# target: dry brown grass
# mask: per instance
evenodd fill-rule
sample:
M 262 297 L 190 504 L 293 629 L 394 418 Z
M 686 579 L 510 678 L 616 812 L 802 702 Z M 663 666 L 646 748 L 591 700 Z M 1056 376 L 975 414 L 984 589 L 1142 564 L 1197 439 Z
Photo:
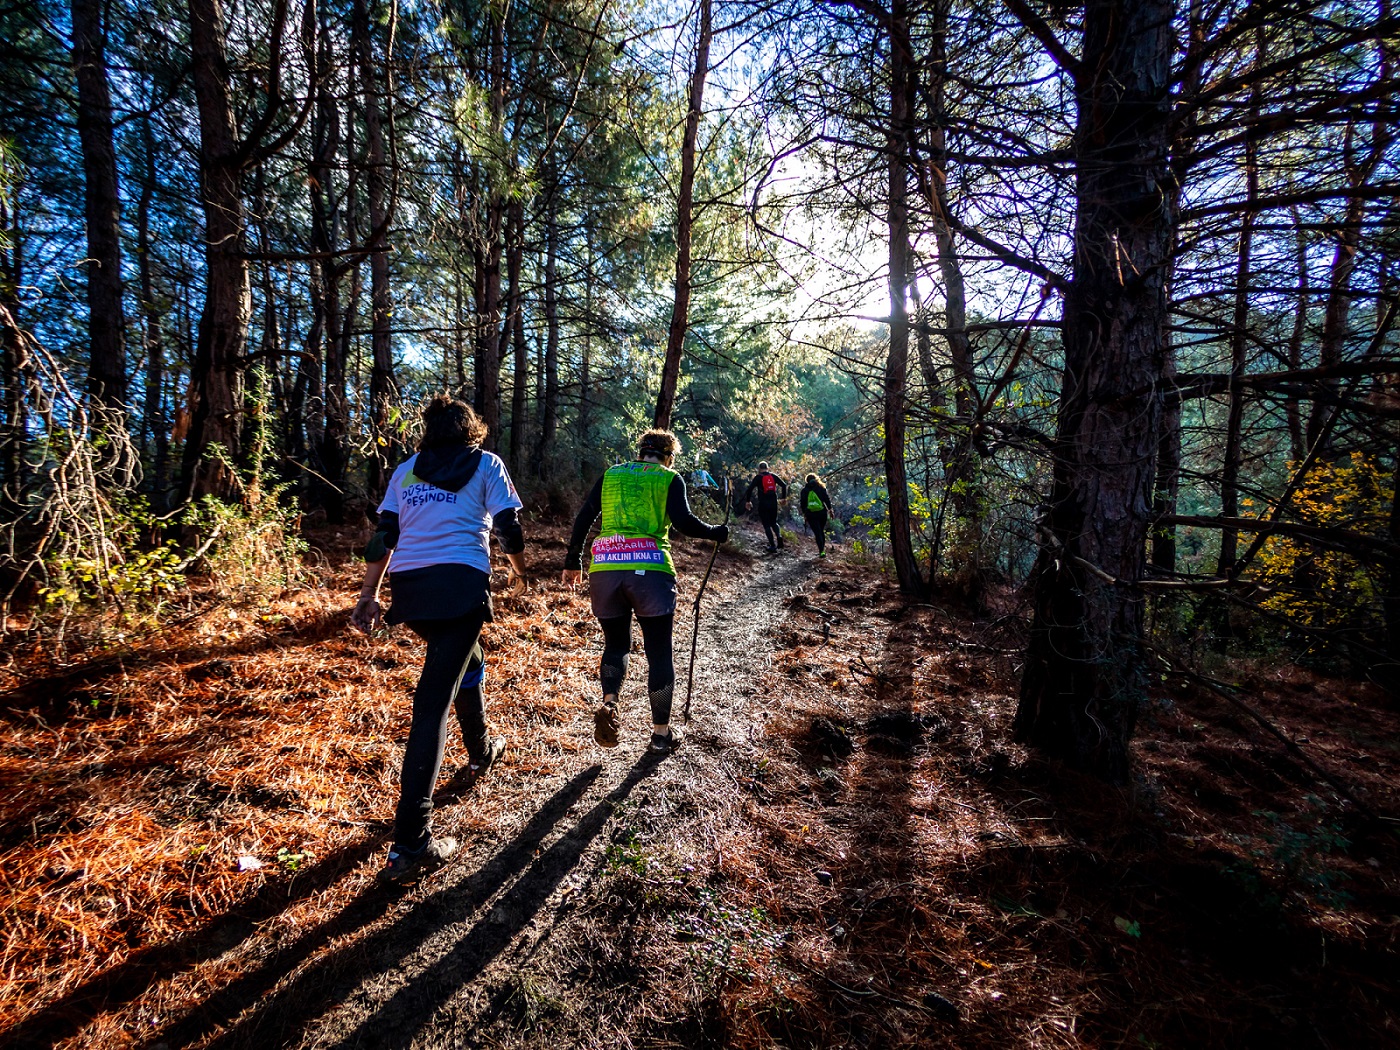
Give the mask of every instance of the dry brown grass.
M 772 635 L 749 655 L 752 725 L 696 725 L 688 775 L 663 778 L 616 805 L 593 852 L 551 892 L 547 940 L 480 979 L 489 996 L 482 1045 L 1095 1047 L 1099 1046 L 1397 1046 L 1397 844 L 1332 797 L 1273 743 L 1211 695 L 1163 687 L 1136 746 L 1142 781 L 1121 794 L 1042 765 L 1006 742 L 1014 700 L 1017 619 L 979 620 L 938 602 L 908 606 L 867 568 L 828 562 L 802 579 Z M 218 608 L 76 669 L 58 670 L 34 652 L 14 671 L 0 741 L 0 902 L 0 1037 L 19 1044 L 106 1047 L 140 1043 L 202 1003 L 218 1032 L 221 995 L 238 987 L 269 990 L 309 967 L 361 966 L 355 939 L 390 906 L 369 890 L 394 791 L 419 649 L 410 635 L 366 640 L 343 626 L 359 570 L 324 536 L 333 557 L 318 584 L 254 607 Z M 487 631 L 490 714 L 512 740 L 507 762 L 452 813 L 459 832 L 489 847 L 584 765 L 597 638 L 584 596 L 544 586 L 500 607 Z M 1358 785 L 1380 811 L 1396 813 L 1400 718 L 1382 697 L 1339 683 L 1261 666 L 1245 669 L 1256 700 L 1325 765 Z M 563 547 L 559 529 L 534 529 L 529 556 L 537 577 L 554 576 Z M 714 593 L 733 600 L 754 570 L 741 559 L 721 559 Z M 676 650 L 688 648 L 689 620 L 681 618 Z M 705 552 L 682 556 L 694 578 Z M 448 769 L 444 800 L 461 787 Z

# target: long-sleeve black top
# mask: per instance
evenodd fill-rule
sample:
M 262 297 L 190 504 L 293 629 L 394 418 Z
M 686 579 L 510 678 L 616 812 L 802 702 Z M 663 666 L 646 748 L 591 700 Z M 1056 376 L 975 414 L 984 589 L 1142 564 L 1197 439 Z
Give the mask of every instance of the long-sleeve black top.
M 769 501 L 775 505 L 780 498 L 785 499 L 788 494 L 788 485 L 783 479 L 771 472 L 765 471 L 755 475 L 747 488 L 743 502 L 750 503 L 756 493 L 761 501 Z M 775 483 L 773 491 L 765 493 L 761 482 L 766 475 L 772 477 Z
M 689 507 L 686 486 L 682 476 L 676 473 L 667 490 L 666 513 L 671 524 L 684 535 L 698 539 L 719 540 L 726 530 L 724 526 L 712 526 L 697 518 Z M 601 496 L 603 480 L 601 475 L 584 502 L 575 520 L 564 564 L 565 570 L 581 570 L 583 547 L 589 531 L 601 513 Z
M 807 482 L 800 491 L 798 501 L 800 510 L 804 514 L 816 513 L 809 506 L 809 494 L 815 492 L 818 496 L 822 505 L 822 511 L 830 513 L 831 507 L 831 501 L 828 491 L 821 482 Z

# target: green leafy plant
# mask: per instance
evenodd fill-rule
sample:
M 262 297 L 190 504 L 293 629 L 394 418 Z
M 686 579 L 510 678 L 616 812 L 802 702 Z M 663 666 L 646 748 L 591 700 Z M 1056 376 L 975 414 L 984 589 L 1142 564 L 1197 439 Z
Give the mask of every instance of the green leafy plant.
M 302 864 L 311 855 L 305 851 L 293 851 L 284 846 L 279 848 L 275 858 L 279 866 L 291 874 L 300 870 Z
M 1272 810 L 1259 810 L 1254 813 L 1269 821 L 1269 829 L 1263 836 L 1269 846 L 1251 851 L 1257 859 L 1274 867 L 1284 879 L 1317 902 L 1330 907 L 1343 907 L 1351 897 L 1337 885 L 1341 877 L 1326 861 L 1329 857 L 1348 848 L 1350 844 L 1338 822 L 1329 816 L 1327 804 L 1320 798 L 1310 795 L 1305 797 L 1306 807 L 1294 817 L 1287 819 Z
M 743 906 L 726 903 L 715 889 L 702 889 L 697 911 L 672 916 L 672 927 L 678 939 L 688 943 L 692 963 L 697 974 L 706 983 L 717 985 L 726 977 L 746 981 L 753 979 L 760 968 L 766 968 L 787 938 L 788 932 L 776 928 L 764 910 L 757 906 Z

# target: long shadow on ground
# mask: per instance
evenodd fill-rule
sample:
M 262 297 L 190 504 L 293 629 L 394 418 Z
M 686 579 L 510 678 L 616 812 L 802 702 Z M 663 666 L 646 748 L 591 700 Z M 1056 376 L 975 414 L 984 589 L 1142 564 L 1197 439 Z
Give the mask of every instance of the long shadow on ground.
M 289 883 L 269 882 L 229 912 L 166 944 L 143 951 L 110 970 L 106 970 L 1 1034 L 0 1044 L 16 1048 L 46 1048 L 75 1034 L 101 1014 L 127 1005 L 160 981 L 224 954 L 257 932 L 260 925 L 299 901 L 317 896 L 377 850 L 384 835 L 378 834 L 333 853 Z
M 0 693 L 0 709 L 15 715 L 27 713 L 39 714 L 51 725 L 63 724 L 76 713 L 86 713 L 91 697 L 87 689 L 115 673 L 167 663 L 187 664 L 196 669 L 217 665 L 226 657 L 254 655 L 270 649 L 287 650 L 317 646 L 347 631 L 347 613 L 337 610 L 321 613 L 285 631 L 251 635 L 226 644 L 197 647 L 188 643 L 163 648 L 141 649 L 119 649 L 68 667 L 56 669 L 50 675 L 31 677 L 22 683 Z
M 623 798 L 657 768 L 657 758 L 646 754 L 635 763 L 625 779 L 545 852 L 535 857 L 540 841 L 602 771 L 597 765 L 580 774 L 559 791 L 515 840 L 475 874 L 424 898 L 392 924 L 317 961 L 212 1042 L 209 1050 L 298 1046 L 328 1012 L 351 999 L 361 982 L 402 965 L 426 940 L 445 927 L 466 920 L 521 871 L 525 872 L 486 915 L 479 918 L 448 952 L 415 975 L 337 1041 L 336 1047 L 404 1046 L 433 1021 L 433 1015 L 488 966 L 534 918 L 566 875 L 573 870 Z M 185 1030 L 173 1031 L 166 1041 L 177 1046 L 186 1038 Z M 230 1008 L 249 1005 L 247 992 L 229 1004 Z M 225 1008 L 215 1022 L 230 1014 Z
M 0 1044 L 21 1048 L 44 1048 L 71 1037 L 101 1014 L 124 1007 L 156 984 L 236 948 L 254 934 L 265 923 L 297 903 L 320 894 L 368 859 L 386 841 L 388 824 L 383 828 L 329 855 L 288 882 L 269 881 L 249 897 L 236 903 L 228 912 L 167 943 L 144 950 L 111 969 L 101 973 L 0 1034 Z M 203 1010 L 230 997 L 247 1000 L 227 1017 L 236 1016 L 296 965 L 333 937 L 374 920 L 392 898 L 369 892 L 354 900 L 339 916 L 302 937 L 267 966 L 220 992 L 193 1016 L 203 1016 Z M 458 800 L 476 781 L 464 769 L 441 787 L 434 800 L 439 807 Z M 596 777 L 597 769 L 580 774 L 561 794 L 580 784 L 561 811 L 547 806 L 536 821 L 552 810 L 554 817 L 539 835 L 545 834 Z M 185 1031 L 188 1020 L 177 1023 L 170 1031 Z
M 1035 939 L 1040 957 L 1095 974 L 1093 1011 L 1083 1015 L 1085 1033 L 1116 1045 L 1131 1038 L 1157 1046 L 1228 1046 L 1241 1048 L 1380 1046 L 1391 1032 L 1395 989 L 1400 983 L 1400 960 L 1383 939 L 1334 934 L 1296 907 L 1237 855 L 1169 832 L 1201 819 L 1199 813 L 1176 818 L 1123 801 L 1106 803 L 1107 788 L 1036 761 L 991 777 L 986 785 L 1012 811 L 1058 840 L 1051 849 L 1013 842 L 971 858 L 956 887 L 993 900 L 1023 902 L 1017 934 Z M 1051 923 L 1040 917 L 1058 912 L 1070 919 Z M 1122 937 L 1095 935 L 1116 925 Z M 1130 1032 L 1120 1029 L 1125 1015 L 1133 1018 Z
M 373 922 L 401 899 L 394 890 L 372 884 L 335 916 L 306 933 L 255 970 L 240 977 L 159 1034 L 154 1041 L 174 1046 L 187 1045 L 235 1022 L 242 1013 L 263 1001 L 263 997 L 302 963 L 329 944 Z M 593 783 L 601 770 L 595 766 L 578 774 L 551 797 L 514 840 L 471 877 L 424 900 L 389 930 L 414 924 L 415 914 L 452 896 L 456 907 L 474 906 L 487 898 L 524 866 L 541 841 Z M 341 948 L 318 961 L 316 967 L 299 975 L 292 984 L 264 1003 L 259 1013 L 264 1014 L 281 1003 L 303 1001 L 333 978 Z M 404 954 L 419 942 L 405 935 L 400 947 Z M 221 1037 L 225 1041 L 238 1035 L 237 1025 Z M 389 944 L 388 931 L 382 931 L 377 939 Z M 434 927 L 424 926 L 421 932 L 425 935 Z M 366 946 L 355 944 L 357 952 Z

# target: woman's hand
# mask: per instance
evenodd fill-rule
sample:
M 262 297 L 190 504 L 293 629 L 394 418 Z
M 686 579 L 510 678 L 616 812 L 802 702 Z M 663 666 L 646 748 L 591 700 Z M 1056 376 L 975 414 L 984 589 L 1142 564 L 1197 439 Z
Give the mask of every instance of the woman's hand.
M 371 633 L 383 624 L 382 613 L 379 602 L 374 598 L 360 598 L 351 614 L 350 621 L 352 625 L 367 635 Z
M 560 579 L 562 583 L 571 588 L 579 586 L 581 582 L 582 574 L 582 570 L 572 570 L 566 569 L 561 572 Z

